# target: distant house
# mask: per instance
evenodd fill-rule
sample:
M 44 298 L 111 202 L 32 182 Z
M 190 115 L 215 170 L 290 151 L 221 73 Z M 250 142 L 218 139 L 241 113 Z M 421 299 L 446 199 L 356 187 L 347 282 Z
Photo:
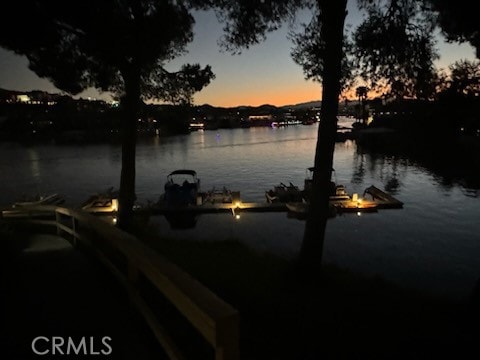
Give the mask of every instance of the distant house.
M 16 95 L 16 102 L 25 103 L 30 103 L 31 100 L 29 96 L 25 94 L 20 94 Z
M 267 120 L 273 121 L 273 115 L 269 114 L 267 115 L 250 115 L 248 118 L 249 121 L 269 121 Z

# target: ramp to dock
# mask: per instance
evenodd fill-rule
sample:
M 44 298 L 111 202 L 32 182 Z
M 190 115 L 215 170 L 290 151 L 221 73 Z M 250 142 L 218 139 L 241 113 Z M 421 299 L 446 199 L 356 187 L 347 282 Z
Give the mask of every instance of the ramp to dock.
M 364 195 L 367 194 L 371 195 L 373 199 L 377 204 L 378 208 L 387 209 L 397 209 L 403 207 L 403 203 L 391 195 L 383 191 L 372 185 L 366 189 Z

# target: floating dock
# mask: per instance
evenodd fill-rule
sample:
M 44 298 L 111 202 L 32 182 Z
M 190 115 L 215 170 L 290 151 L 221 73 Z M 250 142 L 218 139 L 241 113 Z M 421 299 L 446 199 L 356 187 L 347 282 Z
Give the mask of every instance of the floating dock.
M 230 213 L 234 215 L 243 212 L 285 212 L 290 211 L 286 202 L 242 202 L 239 198 L 235 201 L 226 203 L 205 203 L 201 205 L 193 205 L 173 207 L 162 203 L 158 203 L 146 209 L 152 215 L 164 215 L 187 214 L 194 215 L 198 214 L 219 213 Z M 372 197 L 372 201 L 364 200 L 360 203 L 354 202 L 351 199 L 331 201 L 331 204 L 340 212 L 364 212 L 375 211 L 378 209 L 398 209 L 403 207 L 403 203 L 397 199 L 374 186 L 370 186 L 365 190 L 364 195 L 368 194 Z
M 239 201 L 231 203 L 207 203 L 200 205 L 192 205 L 175 207 L 160 203 L 144 209 L 152 215 L 164 215 L 187 214 L 194 215 L 198 214 L 219 213 L 232 213 L 233 215 L 243 212 L 283 212 L 292 211 L 291 208 L 295 208 L 303 204 L 298 202 L 275 202 L 271 203 L 265 202 L 244 202 Z M 330 204 L 340 212 L 372 212 L 378 209 L 397 208 L 401 208 L 403 203 L 380 190 L 376 188 L 378 191 L 373 201 L 364 200 L 360 202 L 355 202 L 350 199 L 346 200 L 339 200 L 331 201 Z M 381 199 L 378 194 L 382 195 Z
M 368 187 L 364 192 L 364 197 L 365 194 L 369 194 L 377 205 L 378 209 L 396 209 L 403 208 L 403 203 L 389 194 L 388 194 L 383 191 L 372 185 L 372 186 Z
M 177 214 L 182 213 L 198 214 L 217 213 L 222 213 L 222 212 L 235 214 L 237 212 L 284 212 L 288 210 L 285 203 L 271 203 L 263 202 L 265 203 L 251 202 L 237 202 L 233 203 L 213 203 L 215 204 L 208 203 L 200 205 L 182 206 L 174 207 L 161 204 L 154 205 L 144 210 L 151 212 L 149 213 L 153 215 Z
M 162 202 L 137 210 L 139 212 L 146 212 L 152 215 L 194 215 L 220 213 L 229 213 L 236 215 L 242 212 L 286 212 L 290 211 L 286 202 L 275 202 L 271 203 L 265 202 L 243 202 L 237 197 L 235 201 L 223 203 L 219 202 L 209 202 L 199 205 L 175 206 L 169 206 Z M 403 207 L 403 203 L 397 199 L 374 186 L 371 186 L 365 190 L 364 195 L 368 194 L 372 197 L 372 201 L 364 200 L 360 202 L 355 202 L 351 199 L 345 200 L 337 200 L 329 202 L 340 212 L 361 212 L 376 211 L 376 209 L 398 209 Z M 12 217 L 12 218 L 45 216 L 44 212 L 37 212 L 26 207 L 16 207 L 2 210 L 0 213 L 2 217 Z M 293 205 L 297 204 L 297 208 L 299 203 L 289 203 Z

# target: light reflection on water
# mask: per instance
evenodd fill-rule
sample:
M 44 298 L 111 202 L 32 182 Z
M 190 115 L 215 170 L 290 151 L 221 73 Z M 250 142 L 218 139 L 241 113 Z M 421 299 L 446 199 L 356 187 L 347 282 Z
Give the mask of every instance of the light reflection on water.
M 357 215 L 351 214 L 341 216 L 329 221 L 324 256 L 325 261 L 370 274 L 381 274 L 400 283 L 464 297 L 468 295 L 480 275 L 480 205 L 476 190 L 463 188 L 457 185 L 445 185 L 439 177 L 406 158 L 358 152 L 354 142 L 337 143 L 334 164 L 336 181 L 346 185 L 348 192 L 363 194 L 364 189 L 372 184 L 388 190 L 405 203 L 403 210 L 381 210 L 377 213 Z M 137 196 L 139 201 L 156 200 L 162 192 L 166 175 L 174 169 L 185 168 L 196 169 L 204 190 L 226 186 L 232 190 L 240 190 L 243 200 L 264 201 L 264 192 L 280 182 L 290 182 L 302 186 L 306 168 L 312 165 L 317 126 L 296 126 L 287 128 L 256 128 L 197 132 L 187 135 L 141 140 L 137 150 Z M 113 186 L 118 187 L 121 157 L 119 145 L 74 145 L 68 146 L 38 145 L 26 147 L 2 143 L 0 166 L 1 204 L 7 204 L 18 199 L 24 194 L 30 195 L 55 192 L 66 194 L 68 205 L 77 206 L 91 194 Z M 161 234 L 182 239 L 189 238 L 208 240 L 238 239 L 259 250 L 272 252 L 291 259 L 299 252 L 304 223 L 294 219 L 288 219 L 285 213 L 244 213 L 238 221 L 226 214 L 200 216 L 195 230 L 171 230 L 163 216 L 150 219 Z

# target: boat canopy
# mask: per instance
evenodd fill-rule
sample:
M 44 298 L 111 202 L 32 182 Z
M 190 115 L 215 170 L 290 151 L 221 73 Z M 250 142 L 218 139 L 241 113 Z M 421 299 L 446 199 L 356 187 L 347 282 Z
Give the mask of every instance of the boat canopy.
M 178 170 L 176 170 L 170 173 L 168 176 L 175 175 L 190 175 L 195 177 L 196 175 L 196 171 L 192 170 L 182 169 Z

